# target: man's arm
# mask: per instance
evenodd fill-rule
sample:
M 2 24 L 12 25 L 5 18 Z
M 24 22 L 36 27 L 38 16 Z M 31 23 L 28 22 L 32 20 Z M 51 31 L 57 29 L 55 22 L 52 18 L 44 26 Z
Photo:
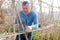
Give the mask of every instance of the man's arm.
M 33 22 L 34 24 L 30 26 L 27 27 L 25 31 L 29 33 L 30 32 L 33 30 L 39 29 L 38 28 L 38 16 L 35 14 L 33 18 Z
M 31 26 L 32 30 L 36 30 L 38 27 L 38 16 L 35 14 L 34 13 L 33 22 L 34 24 Z

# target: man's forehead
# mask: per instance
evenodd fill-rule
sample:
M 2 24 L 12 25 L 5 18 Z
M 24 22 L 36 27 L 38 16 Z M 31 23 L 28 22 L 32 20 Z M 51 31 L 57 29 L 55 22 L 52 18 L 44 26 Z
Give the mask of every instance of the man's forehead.
M 29 4 L 25 4 L 27 5 L 21 5 L 24 6 L 29 6 Z

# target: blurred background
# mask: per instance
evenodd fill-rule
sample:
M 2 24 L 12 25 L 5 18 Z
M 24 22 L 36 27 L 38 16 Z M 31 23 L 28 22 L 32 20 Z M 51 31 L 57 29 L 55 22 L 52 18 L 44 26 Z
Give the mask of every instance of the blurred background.
M 22 10 L 22 2 L 24 1 L 28 1 L 30 4 L 32 8 L 32 10 L 36 11 L 38 15 L 39 26 L 38 30 L 35 31 L 37 32 L 33 32 L 33 40 L 60 40 L 60 0 L 0 0 L 0 35 L 2 35 L 0 36 L 4 35 L 12 33 L 10 32 L 15 33 L 14 22 L 14 17 L 16 13 L 16 11 L 20 12 L 18 11 Z M 15 11 L 15 9 L 16 9 L 16 10 Z M 35 34 L 37 35 L 34 35 Z M 48 35 L 49 35 L 49 36 L 48 37 Z M 2 38 L 3 37 L 1 37 L 1 38 Z M 36 38 L 35 39 L 35 37 L 36 37 Z M 45 37 L 46 37 L 46 38 L 45 39 Z M 10 38 L 10 40 L 11 40 L 11 39 Z

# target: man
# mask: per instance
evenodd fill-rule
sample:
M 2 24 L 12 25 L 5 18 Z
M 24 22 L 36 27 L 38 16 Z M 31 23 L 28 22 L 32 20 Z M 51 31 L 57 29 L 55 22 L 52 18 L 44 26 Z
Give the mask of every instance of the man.
M 28 1 L 24 1 L 22 4 L 22 9 L 24 10 L 20 11 L 19 15 L 21 19 L 22 23 L 24 27 L 24 32 L 21 26 L 20 24 L 20 28 L 18 29 L 20 29 L 20 33 L 23 33 L 21 34 L 20 35 L 20 40 L 26 40 L 25 34 L 23 32 L 27 33 L 27 36 L 28 40 L 32 40 L 32 30 L 36 30 L 38 27 L 38 21 L 37 16 L 35 12 L 31 10 L 31 6 L 29 5 Z M 17 20 L 16 18 L 15 20 L 15 27 L 17 28 L 18 27 Z M 17 40 L 19 40 L 19 36 L 17 34 L 16 39 Z M 32 25 L 33 24 L 35 25 Z

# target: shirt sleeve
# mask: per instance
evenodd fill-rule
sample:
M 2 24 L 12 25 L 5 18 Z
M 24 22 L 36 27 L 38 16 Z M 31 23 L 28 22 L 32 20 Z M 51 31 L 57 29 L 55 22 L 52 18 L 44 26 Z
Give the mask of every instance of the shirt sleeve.
M 38 27 L 38 16 L 35 14 L 33 18 L 33 21 L 34 25 L 32 25 L 32 30 L 36 30 Z

